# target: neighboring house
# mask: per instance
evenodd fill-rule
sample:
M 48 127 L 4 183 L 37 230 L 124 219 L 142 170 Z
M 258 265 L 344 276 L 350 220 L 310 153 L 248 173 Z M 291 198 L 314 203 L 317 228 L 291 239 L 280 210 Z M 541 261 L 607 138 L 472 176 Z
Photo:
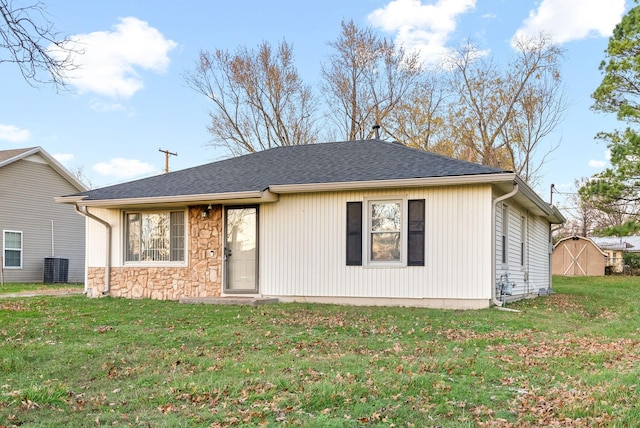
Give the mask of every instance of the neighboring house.
M 72 206 L 56 204 L 53 197 L 71 192 L 86 191 L 86 187 L 75 178 L 71 173 L 40 147 L 0 151 L 0 228 L 2 247 L 1 264 L 4 282 L 42 282 L 45 278 L 45 258 L 51 282 L 57 282 L 65 276 L 68 282 L 83 282 L 85 275 L 85 219 L 73 210 Z
M 609 260 L 607 254 L 600 249 L 591 239 L 578 236 L 571 236 L 563 239 L 557 242 L 553 249 L 552 258 L 553 274 L 567 276 L 600 276 L 605 275 L 605 269 L 609 264 Z
M 627 236 L 623 237 L 613 236 L 608 237 L 592 237 L 593 242 L 603 251 L 608 255 L 608 267 L 612 273 L 624 273 L 624 254 L 630 252 L 640 252 L 640 236 Z
M 510 298 L 533 296 L 551 289 L 550 228 L 565 219 L 512 172 L 458 160 L 380 140 L 364 140 L 276 148 L 153 177 L 57 198 L 58 202 L 76 205 L 89 219 L 87 231 L 87 294 L 175 300 L 187 297 L 244 296 L 276 297 L 281 300 L 373 305 L 397 305 L 454 308 L 484 308 Z

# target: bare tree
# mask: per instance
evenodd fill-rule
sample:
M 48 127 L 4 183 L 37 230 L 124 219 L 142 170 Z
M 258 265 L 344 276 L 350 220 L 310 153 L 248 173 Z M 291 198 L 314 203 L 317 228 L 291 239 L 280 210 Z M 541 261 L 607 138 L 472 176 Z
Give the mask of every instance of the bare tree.
M 69 171 L 76 179 L 89 188 L 93 188 L 93 184 L 91 178 L 88 176 L 86 174 L 83 166 L 79 166 L 75 167 L 69 168 Z
M 60 38 L 46 14 L 45 6 L 40 2 L 24 6 L 12 0 L 0 0 L 0 49 L 6 51 L 6 55 L 0 55 L 0 64 L 4 62 L 17 64 L 23 77 L 29 84 L 40 83 L 51 83 L 58 88 L 65 87 L 65 73 L 76 68 L 72 60 L 72 54 L 77 52 L 70 46 L 68 37 Z
M 562 211 L 567 214 L 568 221 L 559 229 L 559 233 L 563 236 L 573 236 L 577 235 L 586 237 L 609 230 L 619 230 L 633 222 L 634 217 L 614 207 L 601 205 L 589 195 L 583 195 L 580 190 L 590 183 L 590 179 L 584 178 L 574 180 L 575 191 L 565 193 L 556 191 L 554 192 L 566 197 L 558 203 L 558 208 Z
M 353 21 L 343 22 L 341 35 L 329 44 L 336 52 L 329 57 L 328 64 L 322 67 L 322 73 L 324 80 L 324 93 L 330 109 L 330 114 L 341 132 L 347 140 L 353 140 L 371 138 L 373 134 L 372 125 L 378 124 L 389 134 L 393 133 L 386 129 L 385 118 L 395 109 L 415 83 L 422 70 L 417 54 L 408 54 L 401 48 L 396 47 L 392 42 L 379 37 L 369 28 L 362 29 L 357 27 Z
M 457 98 L 450 104 L 449 117 L 454 135 L 453 143 L 464 147 L 463 157 L 471 161 L 512 170 L 522 174 L 524 179 L 530 182 L 534 181 L 545 158 L 535 155 L 542 142 L 557 126 L 566 107 L 560 79 L 559 63 L 562 53 L 546 36 L 542 35 L 538 38 L 515 41 L 516 56 L 504 71 L 498 67 L 490 57 L 486 57 L 470 43 L 463 47 L 451 59 L 452 76 L 451 89 Z
M 544 148 L 544 152 L 541 152 L 541 145 L 552 134 L 564 117 L 567 106 L 566 96 L 556 64 L 552 63 L 545 65 L 549 68 L 533 75 L 533 79 L 529 79 L 520 96 L 516 101 L 512 118 L 502 130 L 502 136 L 507 146 L 513 167 L 516 173 L 531 185 L 536 185 L 540 176 L 540 172 L 550 154 L 558 148 L 560 141 L 551 143 Z M 542 37 L 536 40 L 515 40 L 519 52 L 535 52 L 544 51 L 548 41 Z M 521 66 L 515 69 L 526 69 L 529 59 L 523 54 L 519 62 Z M 549 55 L 560 55 L 560 51 L 550 50 Z
M 588 237 L 597 226 L 602 224 L 604 214 L 586 200 L 582 199 L 577 191 L 585 182 L 586 178 L 574 180 L 575 191 L 565 194 L 565 199 L 558 204 L 558 208 L 565 213 L 567 213 L 567 221 L 558 229 L 558 233 L 564 237 L 569 236 L 579 236 Z M 556 191 L 552 188 L 552 192 L 561 193 Z
M 256 51 L 240 48 L 234 54 L 219 49 L 212 53 L 204 51 L 200 53 L 200 61 L 195 71 L 185 76 L 187 84 L 213 102 L 213 109 L 210 114 L 211 121 L 209 131 L 213 137 L 213 145 L 225 147 L 234 155 L 249 153 L 273 147 L 314 143 L 316 139 L 315 120 L 316 105 L 310 88 L 303 83 L 295 67 L 292 47 L 284 41 L 274 50 L 269 43 L 263 42 Z
M 455 156 L 453 144 L 449 144 L 450 138 L 449 127 L 445 117 L 446 113 L 445 109 L 447 100 L 446 88 L 439 72 L 435 70 L 432 72 L 426 73 L 407 93 L 403 100 L 397 104 L 397 108 L 391 111 L 385 123 L 388 132 L 394 140 L 403 142 L 407 146 L 443 154 L 450 156 Z

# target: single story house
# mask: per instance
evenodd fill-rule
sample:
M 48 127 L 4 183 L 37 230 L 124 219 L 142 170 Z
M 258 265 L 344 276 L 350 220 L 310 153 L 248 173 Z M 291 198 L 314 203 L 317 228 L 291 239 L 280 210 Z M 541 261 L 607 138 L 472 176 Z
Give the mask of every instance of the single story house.
M 56 160 L 40 147 L 0 150 L 0 227 L 2 250 L 0 257 L 0 274 L 4 282 L 83 282 L 85 278 L 85 219 L 77 214 L 72 206 L 56 204 L 53 197 L 65 194 L 86 191 L 87 187 L 83 184 Z
M 563 239 L 557 242 L 553 249 L 552 258 L 553 274 L 565 276 L 600 276 L 605 275 L 605 269 L 609 264 L 609 260 L 607 254 L 603 251 L 589 238 L 578 236 L 572 236 Z
M 618 236 L 609 236 L 607 237 L 591 237 L 592 241 L 604 252 L 608 255 L 608 261 L 607 266 L 611 271 L 613 273 L 623 273 L 625 268 L 624 263 L 624 253 L 636 253 L 640 252 L 640 236 L 626 236 L 622 237 Z
M 396 305 L 470 309 L 499 305 L 507 299 L 536 295 L 551 289 L 551 225 L 565 221 L 559 210 L 545 202 L 513 172 L 458 160 L 377 139 L 281 147 L 117 185 L 59 197 L 57 202 L 70 204 L 87 217 L 86 291 L 89 296 L 111 295 L 124 297 L 180 300 L 184 297 L 260 296 L 295 301 L 371 305 Z

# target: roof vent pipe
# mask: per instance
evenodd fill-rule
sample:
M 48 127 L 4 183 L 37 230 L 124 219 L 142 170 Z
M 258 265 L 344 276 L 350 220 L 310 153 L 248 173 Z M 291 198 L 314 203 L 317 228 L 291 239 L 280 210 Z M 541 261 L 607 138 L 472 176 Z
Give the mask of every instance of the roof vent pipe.
M 381 127 L 380 125 L 376 123 L 372 127 L 375 133 L 375 137 L 378 141 L 380 138 L 380 133 L 379 131 Z

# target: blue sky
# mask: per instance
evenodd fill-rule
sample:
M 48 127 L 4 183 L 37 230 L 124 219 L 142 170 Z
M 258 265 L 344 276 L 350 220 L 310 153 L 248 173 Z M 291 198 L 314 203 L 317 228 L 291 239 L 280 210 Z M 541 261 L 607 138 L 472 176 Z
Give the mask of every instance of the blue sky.
M 193 1 L 137 1 L 125 0 L 93 1 L 43 0 L 55 29 L 82 43 L 85 54 L 79 60 L 83 68 L 71 79 L 69 91 L 58 93 L 50 86 L 31 87 L 23 80 L 16 66 L 0 62 L 0 79 L 3 88 L 0 106 L 0 149 L 40 146 L 71 169 L 81 168 L 95 188 L 162 172 L 165 158 L 159 149 L 167 149 L 179 155 L 170 158 L 170 170 L 177 170 L 225 158 L 229 154 L 209 146 L 210 137 L 207 131 L 209 104 L 205 98 L 186 86 L 183 75 L 194 69 L 199 51 L 220 48 L 234 51 L 239 45 L 253 48 L 265 40 L 275 44 L 283 39 L 293 45 L 297 67 L 305 82 L 319 88 L 321 64 L 331 52 L 328 43 L 339 35 L 341 20 L 353 20 L 358 26 L 371 26 L 385 36 L 410 49 L 420 49 L 425 59 L 431 59 L 471 38 L 501 61 L 511 55 L 510 40 L 519 32 L 536 34 L 541 30 L 549 32 L 566 51 L 563 70 L 570 107 L 563 122 L 545 144 L 561 144 L 546 164 L 538 191 L 547 200 L 551 182 L 561 191 L 572 191 L 574 179 L 593 175 L 607 166 L 606 145 L 593 139 L 598 131 L 622 127 L 609 116 L 591 111 L 591 94 L 602 79 L 598 66 L 603 59 L 609 36 L 625 12 L 635 4 L 630 0 L 325 0 L 317 2 L 295 0 Z

